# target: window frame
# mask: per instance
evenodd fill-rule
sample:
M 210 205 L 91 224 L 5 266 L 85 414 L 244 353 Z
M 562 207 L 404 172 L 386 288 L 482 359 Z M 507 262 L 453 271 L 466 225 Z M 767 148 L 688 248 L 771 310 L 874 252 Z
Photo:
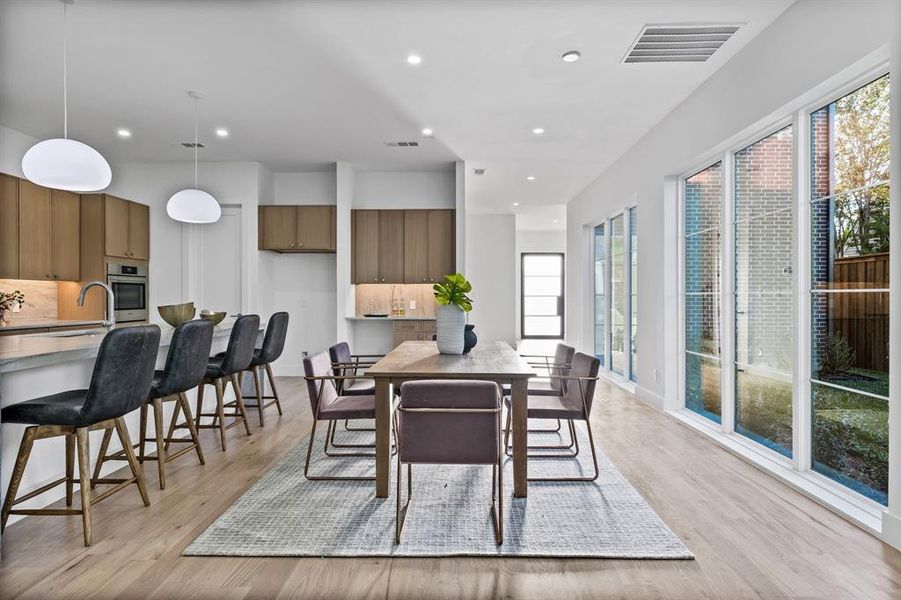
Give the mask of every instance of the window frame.
M 675 215 L 678 269 L 677 278 L 677 370 L 674 415 L 803 492 L 842 513 L 870 530 L 879 521 L 886 506 L 813 470 L 812 465 L 811 337 L 810 210 L 810 118 L 814 112 L 891 72 L 888 59 L 880 58 L 869 62 L 823 92 L 808 93 L 755 126 L 735 136 L 681 170 L 675 175 L 677 208 Z M 793 326 L 794 330 L 792 392 L 793 457 L 789 458 L 734 431 L 735 415 L 734 367 L 735 349 L 734 179 L 735 153 L 788 126 L 793 130 L 793 302 Z M 685 382 L 685 239 L 684 235 L 685 179 L 721 161 L 723 165 L 721 308 L 721 363 L 725 367 L 725 356 L 729 356 L 730 369 L 722 368 L 721 423 L 712 421 L 686 407 Z M 900 350 L 896 344 L 890 344 L 889 365 L 897 364 Z M 889 289 L 890 299 L 898 294 L 898 279 L 891 279 Z M 901 373 L 890 372 L 890 396 L 898 378 Z M 901 84 L 895 81 L 891 94 L 893 107 Z M 901 248 L 891 247 L 890 260 L 896 263 Z M 889 179 L 891 184 L 899 166 L 893 164 Z M 897 193 L 890 195 L 890 211 Z M 893 501 L 890 482 L 889 505 Z M 892 159 L 898 154 L 893 148 Z
M 520 331 L 522 339 L 539 340 L 561 340 L 565 337 L 566 315 L 566 265 L 565 252 L 541 252 L 525 251 L 520 253 Z M 560 328 L 559 335 L 526 335 L 525 320 L 526 316 L 525 311 L 525 260 L 526 256 L 559 256 L 561 261 L 561 272 L 560 276 L 561 282 L 560 307 Z

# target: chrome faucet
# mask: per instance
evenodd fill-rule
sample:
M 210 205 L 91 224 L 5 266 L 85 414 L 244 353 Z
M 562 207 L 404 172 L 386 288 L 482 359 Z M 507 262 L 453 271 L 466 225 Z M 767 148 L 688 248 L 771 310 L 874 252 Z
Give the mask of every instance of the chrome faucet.
M 103 327 L 112 328 L 115 324 L 115 302 L 113 290 L 109 285 L 99 280 L 95 280 L 87 283 L 81 289 L 77 301 L 77 306 L 83 306 L 85 296 L 88 290 L 95 286 L 99 286 L 105 289 L 107 293 L 107 299 L 106 318 L 102 322 Z

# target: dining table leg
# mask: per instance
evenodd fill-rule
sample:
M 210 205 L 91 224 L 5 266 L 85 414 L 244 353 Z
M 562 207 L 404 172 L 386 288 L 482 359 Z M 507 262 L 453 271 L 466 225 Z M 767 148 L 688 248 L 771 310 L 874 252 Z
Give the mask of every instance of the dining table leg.
M 375 394 L 376 474 L 376 497 L 383 498 L 389 497 L 390 491 L 391 415 L 391 404 L 390 379 L 376 377 L 375 382 Z
M 528 381 L 525 377 L 512 380 L 511 389 L 513 455 L 514 496 L 522 498 L 527 497 L 528 493 L 527 475 L 528 469 L 527 447 L 528 443 L 527 436 L 527 391 Z

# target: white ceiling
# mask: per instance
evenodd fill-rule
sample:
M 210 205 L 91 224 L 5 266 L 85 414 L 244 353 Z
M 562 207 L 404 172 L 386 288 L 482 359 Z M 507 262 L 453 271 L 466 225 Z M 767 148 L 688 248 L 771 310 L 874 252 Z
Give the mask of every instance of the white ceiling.
M 276 171 L 318 170 L 340 160 L 367 170 L 449 170 L 454 160 L 466 160 L 467 169 L 486 168 L 484 177 L 466 176 L 467 207 L 476 212 L 510 212 L 514 201 L 523 207 L 564 204 L 792 3 L 788 0 L 750 1 L 578 2 L 574 1 L 334 2 L 154 0 L 78 0 L 69 7 L 69 135 L 98 147 L 112 162 L 190 160 L 190 151 L 175 144 L 193 138 L 193 107 L 184 92 L 195 89 L 201 93 L 202 160 L 255 160 Z M 0 4 L 0 123 L 40 138 L 61 134 L 62 4 L 57 0 L 3 0 Z M 705 64 L 621 65 L 621 58 L 645 24 L 698 23 L 743 23 L 738 33 Z M 383 143 L 392 140 L 419 140 L 420 148 L 390 148 Z M 562 63 L 561 52 L 578 48 L 584 56 L 578 63 Z M 408 66 L 403 58 L 412 51 L 424 57 L 419 67 Z M 217 140 L 212 132 L 221 125 L 231 130 L 228 140 Z M 116 128 L 130 127 L 135 137 L 120 141 Z M 424 125 L 436 131 L 434 139 L 420 138 Z M 538 125 L 547 131 L 540 137 L 530 133 Z

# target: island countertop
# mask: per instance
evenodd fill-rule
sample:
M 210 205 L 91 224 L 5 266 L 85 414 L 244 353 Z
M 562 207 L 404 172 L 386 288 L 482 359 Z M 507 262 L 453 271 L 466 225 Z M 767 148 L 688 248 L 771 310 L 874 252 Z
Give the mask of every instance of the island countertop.
M 108 331 L 102 328 L 86 330 L 84 334 L 72 331 L 26 334 L 0 337 L 0 373 L 5 373 L 77 360 L 96 358 L 101 341 Z M 214 339 L 226 337 L 230 335 L 235 319 L 229 318 L 214 328 Z M 166 324 L 158 324 L 161 329 L 161 348 L 169 345 L 175 328 Z M 126 323 L 115 326 L 120 328 L 138 325 L 133 323 Z M 261 321 L 260 329 L 265 328 L 265 322 Z

